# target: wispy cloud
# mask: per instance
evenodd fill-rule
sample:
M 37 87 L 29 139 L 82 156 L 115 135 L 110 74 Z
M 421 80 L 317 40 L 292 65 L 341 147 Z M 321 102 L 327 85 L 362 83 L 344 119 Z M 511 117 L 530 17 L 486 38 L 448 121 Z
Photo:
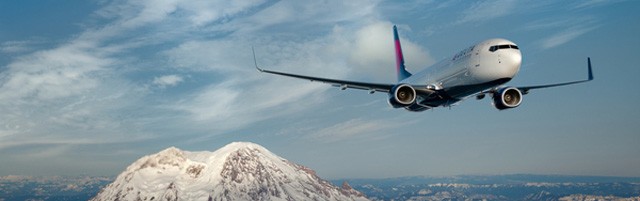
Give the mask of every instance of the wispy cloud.
M 571 41 L 599 27 L 597 18 L 590 16 L 575 16 L 563 19 L 564 20 L 550 19 L 543 19 L 531 22 L 522 28 L 526 31 L 553 31 L 555 32 L 538 41 L 540 48 L 547 49 L 559 46 Z
M 0 52 L 7 54 L 13 54 L 26 52 L 31 51 L 35 48 L 34 46 L 40 43 L 42 43 L 42 41 L 36 40 L 25 40 L 21 41 L 7 41 L 0 44 Z
M 112 63 L 110 59 L 102 57 L 99 54 L 86 52 L 92 49 L 89 44 L 73 43 L 52 50 L 40 51 L 31 55 L 22 58 L 12 63 L 8 66 L 10 70 L 4 73 L 8 76 L 3 79 L 2 90 L 0 93 L 0 100 L 30 97 L 40 100 L 45 100 L 65 97 L 77 94 L 94 87 L 97 83 L 96 77 L 88 74 L 96 73 Z
M 350 74 L 349 58 L 372 56 L 363 49 L 351 50 L 355 40 L 361 40 L 363 36 L 354 34 L 368 25 L 380 23 L 376 18 L 375 1 L 300 2 L 296 1 L 269 2 L 261 0 L 234 2 L 223 1 L 191 2 L 176 1 L 146 2 L 122 0 L 104 4 L 95 14 L 95 23 L 56 47 L 48 49 L 34 49 L 28 53 L 29 43 L 4 42 L 2 51 L 22 54 L 10 62 L 0 76 L 0 143 L 0 148 L 21 147 L 51 142 L 53 146 L 72 146 L 96 143 L 125 143 L 143 139 L 170 137 L 176 134 L 163 132 L 158 127 L 197 133 L 204 130 L 217 133 L 225 133 L 262 120 L 309 109 L 309 104 L 321 103 L 326 86 L 292 79 L 272 77 L 268 79 L 253 70 L 250 47 L 255 44 L 261 65 L 302 73 L 308 72 L 319 73 L 328 77 L 344 77 Z M 186 91 L 156 90 L 148 85 L 164 88 L 186 85 L 187 77 L 192 88 Z M 408 54 L 426 54 L 407 41 Z M 386 34 L 390 34 L 390 23 L 384 22 Z M 301 26 L 283 26 L 292 21 Z M 313 35 L 297 34 L 309 30 Z M 204 79 L 201 74 L 213 75 Z M 63 152 L 71 149 L 56 149 Z
M 316 140 L 320 140 L 326 142 L 334 142 L 349 139 L 359 138 L 374 139 L 379 139 L 384 138 L 387 134 L 381 135 L 381 133 L 394 133 L 387 130 L 405 125 L 404 123 L 390 122 L 387 120 L 380 120 L 359 118 L 355 118 L 344 122 L 339 123 L 329 127 L 323 128 L 309 134 L 307 137 Z
M 584 1 L 578 1 L 573 8 L 576 9 L 580 9 L 591 8 L 596 7 L 609 5 L 626 1 L 629 1 L 627 0 L 586 0 Z
M 577 26 L 575 27 L 571 27 L 564 31 L 557 33 L 546 38 L 541 41 L 541 46 L 543 49 L 547 49 L 559 46 L 568 42 L 590 31 L 595 29 L 597 27 L 587 27 Z
M 515 8 L 517 1 L 513 0 L 499 0 L 495 1 L 485 1 L 477 2 L 472 5 L 468 8 L 463 11 L 461 18 L 456 22 L 460 24 L 472 22 L 481 22 L 490 20 L 501 17 L 506 16 L 515 12 Z
M 140 62 L 140 56 L 132 53 L 156 44 L 184 40 L 181 36 L 188 35 L 189 26 L 196 27 L 212 22 L 254 6 L 256 2 L 244 1 L 238 4 L 223 6 L 213 5 L 199 6 L 194 3 L 171 1 L 156 2 L 118 1 L 106 5 L 95 14 L 105 24 L 89 27 L 56 47 L 48 49 L 33 49 L 33 53 L 28 53 L 30 42 L 6 42 L 2 44 L 2 52 L 24 53 L 10 62 L 0 76 L 0 116 L 3 120 L 0 124 L 0 149 L 43 143 L 52 143 L 56 146 L 101 143 L 129 142 L 149 137 L 149 128 L 145 119 L 164 120 L 157 118 L 143 116 L 154 108 L 150 105 L 140 104 L 148 101 L 146 96 L 150 94 L 144 83 L 139 84 L 130 79 L 131 73 L 148 74 L 139 72 L 150 62 Z M 173 86 L 183 81 L 182 77 L 172 75 L 154 78 L 154 84 L 161 86 Z M 158 31 L 158 30 L 180 30 L 184 32 Z M 177 12 L 183 12 L 187 15 L 173 15 Z M 172 68 L 165 66 L 157 70 Z M 205 13 L 219 13 L 213 16 Z

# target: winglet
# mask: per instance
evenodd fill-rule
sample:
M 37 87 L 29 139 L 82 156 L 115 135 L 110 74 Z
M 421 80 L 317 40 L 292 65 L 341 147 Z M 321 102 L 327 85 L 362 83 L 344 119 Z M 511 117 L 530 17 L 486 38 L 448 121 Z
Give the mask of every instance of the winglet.
M 592 66 L 591 61 L 589 56 L 588 58 L 588 80 L 592 80 L 594 79 L 592 71 Z
M 397 71 L 398 81 L 399 82 L 411 76 L 411 73 L 408 72 L 405 67 L 403 55 L 399 38 L 396 25 L 393 26 L 394 36 L 395 51 L 396 57 L 396 67 Z
M 258 66 L 255 53 L 254 47 L 252 45 L 252 50 L 254 62 L 255 68 L 260 72 L 264 72 L 264 70 L 259 67 Z

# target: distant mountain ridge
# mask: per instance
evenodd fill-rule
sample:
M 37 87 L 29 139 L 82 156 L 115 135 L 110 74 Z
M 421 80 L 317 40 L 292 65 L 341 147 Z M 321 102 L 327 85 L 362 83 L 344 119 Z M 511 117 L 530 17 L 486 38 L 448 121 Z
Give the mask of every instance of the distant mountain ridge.
M 110 184 L 91 200 L 95 201 L 118 200 L 368 200 L 363 194 L 347 186 L 339 188 L 320 178 L 311 169 L 288 161 L 272 153 L 260 145 L 246 142 L 236 142 L 225 146 L 214 152 L 188 152 L 172 147 L 155 154 L 143 157 L 128 167 Z
M 544 183 L 613 183 L 617 182 L 640 183 L 640 177 L 627 177 L 605 176 L 592 176 L 570 175 L 550 175 L 528 174 L 506 174 L 504 175 L 467 175 L 445 176 L 413 176 L 389 178 L 381 178 L 369 179 L 365 178 L 361 179 L 346 179 L 332 180 L 335 184 L 340 183 L 346 180 L 352 185 L 363 184 L 388 183 L 401 184 L 407 185 L 412 184 L 424 184 L 447 183 L 486 184 L 510 184 L 533 183 L 537 182 Z
M 640 178 L 632 177 L 580 176 L 519 174 L 501 175 L 483 176 L 469 175 L 438 177 L 427 177 L 423 176 L 380 179 L 347 179 L 353 188 L 365 193 L 369 199 L 374 200 L 602 200 L 629 200 L 640 201 Z M 345 180 L 334 180 L 335 185 Z
M 342 190 L 350 189 L 350 187 L 366 194 L 370 200 L 457 200 L 474 199 L 497 200 L 634 200 L 640 200 L 640 178 L 624 177 L 578 176 L 519 174 L 516 175 L 469 175 L 438 177 L 407 177 L 383 179 L 349 179 L 350 185 L 346 185 Z M 7 201 L 41 200 L 54 201 L 87 200 L 95 196 L 106 185 L 113 182 L 115 177 L 69 176 L 25 176 L 9 175 L 0 177 L 0 200 Z M 344 184 L 344 180 L 334 180 L 333 183 L 337 186 Z
M 13 201 L 36 200 L 62 201 L 63 200 L 87 200 L 96 195 L 104 186 L 113 181 L 113 177 L 78 176 L 33 176 L 11 175 L 0 176 L 0 201 Z

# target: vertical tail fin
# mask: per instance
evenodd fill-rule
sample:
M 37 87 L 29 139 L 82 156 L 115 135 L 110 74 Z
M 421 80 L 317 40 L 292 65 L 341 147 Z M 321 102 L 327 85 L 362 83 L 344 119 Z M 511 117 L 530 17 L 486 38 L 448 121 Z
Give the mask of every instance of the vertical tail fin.
M 411 76 L 412 74 L 408 72 L 405 68 L 403 55 L 399 38 L 397 30 L 397 27 L 394 25 L 393 29 L 394 33 L 395 55 L 396 53 L 396 67 L 397 71 L 398 81 L 399 82 Z

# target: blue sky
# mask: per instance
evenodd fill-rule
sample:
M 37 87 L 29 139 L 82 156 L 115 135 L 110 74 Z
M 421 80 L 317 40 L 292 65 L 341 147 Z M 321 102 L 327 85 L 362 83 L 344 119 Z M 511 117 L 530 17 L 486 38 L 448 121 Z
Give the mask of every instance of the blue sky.
M 323 178 L 374 178 L 416 175 L 501 174 L 521 173 L 624 176 L 640 176 L 640 116 L 639 69 L 635 61 L 640 43 L 640 1 L 577 1 L 573 2 L 537 1 L 389 1 L 367 0 L 345 1 L 277 1 L 259 0 L 237 1 L 75 1 L 62 3 L 51 1 L 0 1 L 0 175 L 115 175 L 136 159 L 172 146 L 191 151 L 215 150 L 233 141 L 251 141 L 262 145 L 280 156 L 315 169 Z M 392 38 L 392 24 L 398 24 L 408 69 L 414 72 L 484 39 L 499 37 L 510 39 L 519 45 L 523 54 L 523 67 L 509 85 L 520 86 L 578 80 L 586 78 L 586 57 L 592 57 L 596 80 L 585 84 L 532 91 L 518 108 L 501 112 L 494 109 L 489 99 L 480 100 L 470 99 L 455 107 L 415 113 L 388 107 L 385 94 L 354 90 L 344 91 L 322 84 L 258 73 L 253 67 L 251 46 L 255 46 L 259 64 L 269 69 L 334 78 L 379 82 L 393 82 L 395 77 Z

